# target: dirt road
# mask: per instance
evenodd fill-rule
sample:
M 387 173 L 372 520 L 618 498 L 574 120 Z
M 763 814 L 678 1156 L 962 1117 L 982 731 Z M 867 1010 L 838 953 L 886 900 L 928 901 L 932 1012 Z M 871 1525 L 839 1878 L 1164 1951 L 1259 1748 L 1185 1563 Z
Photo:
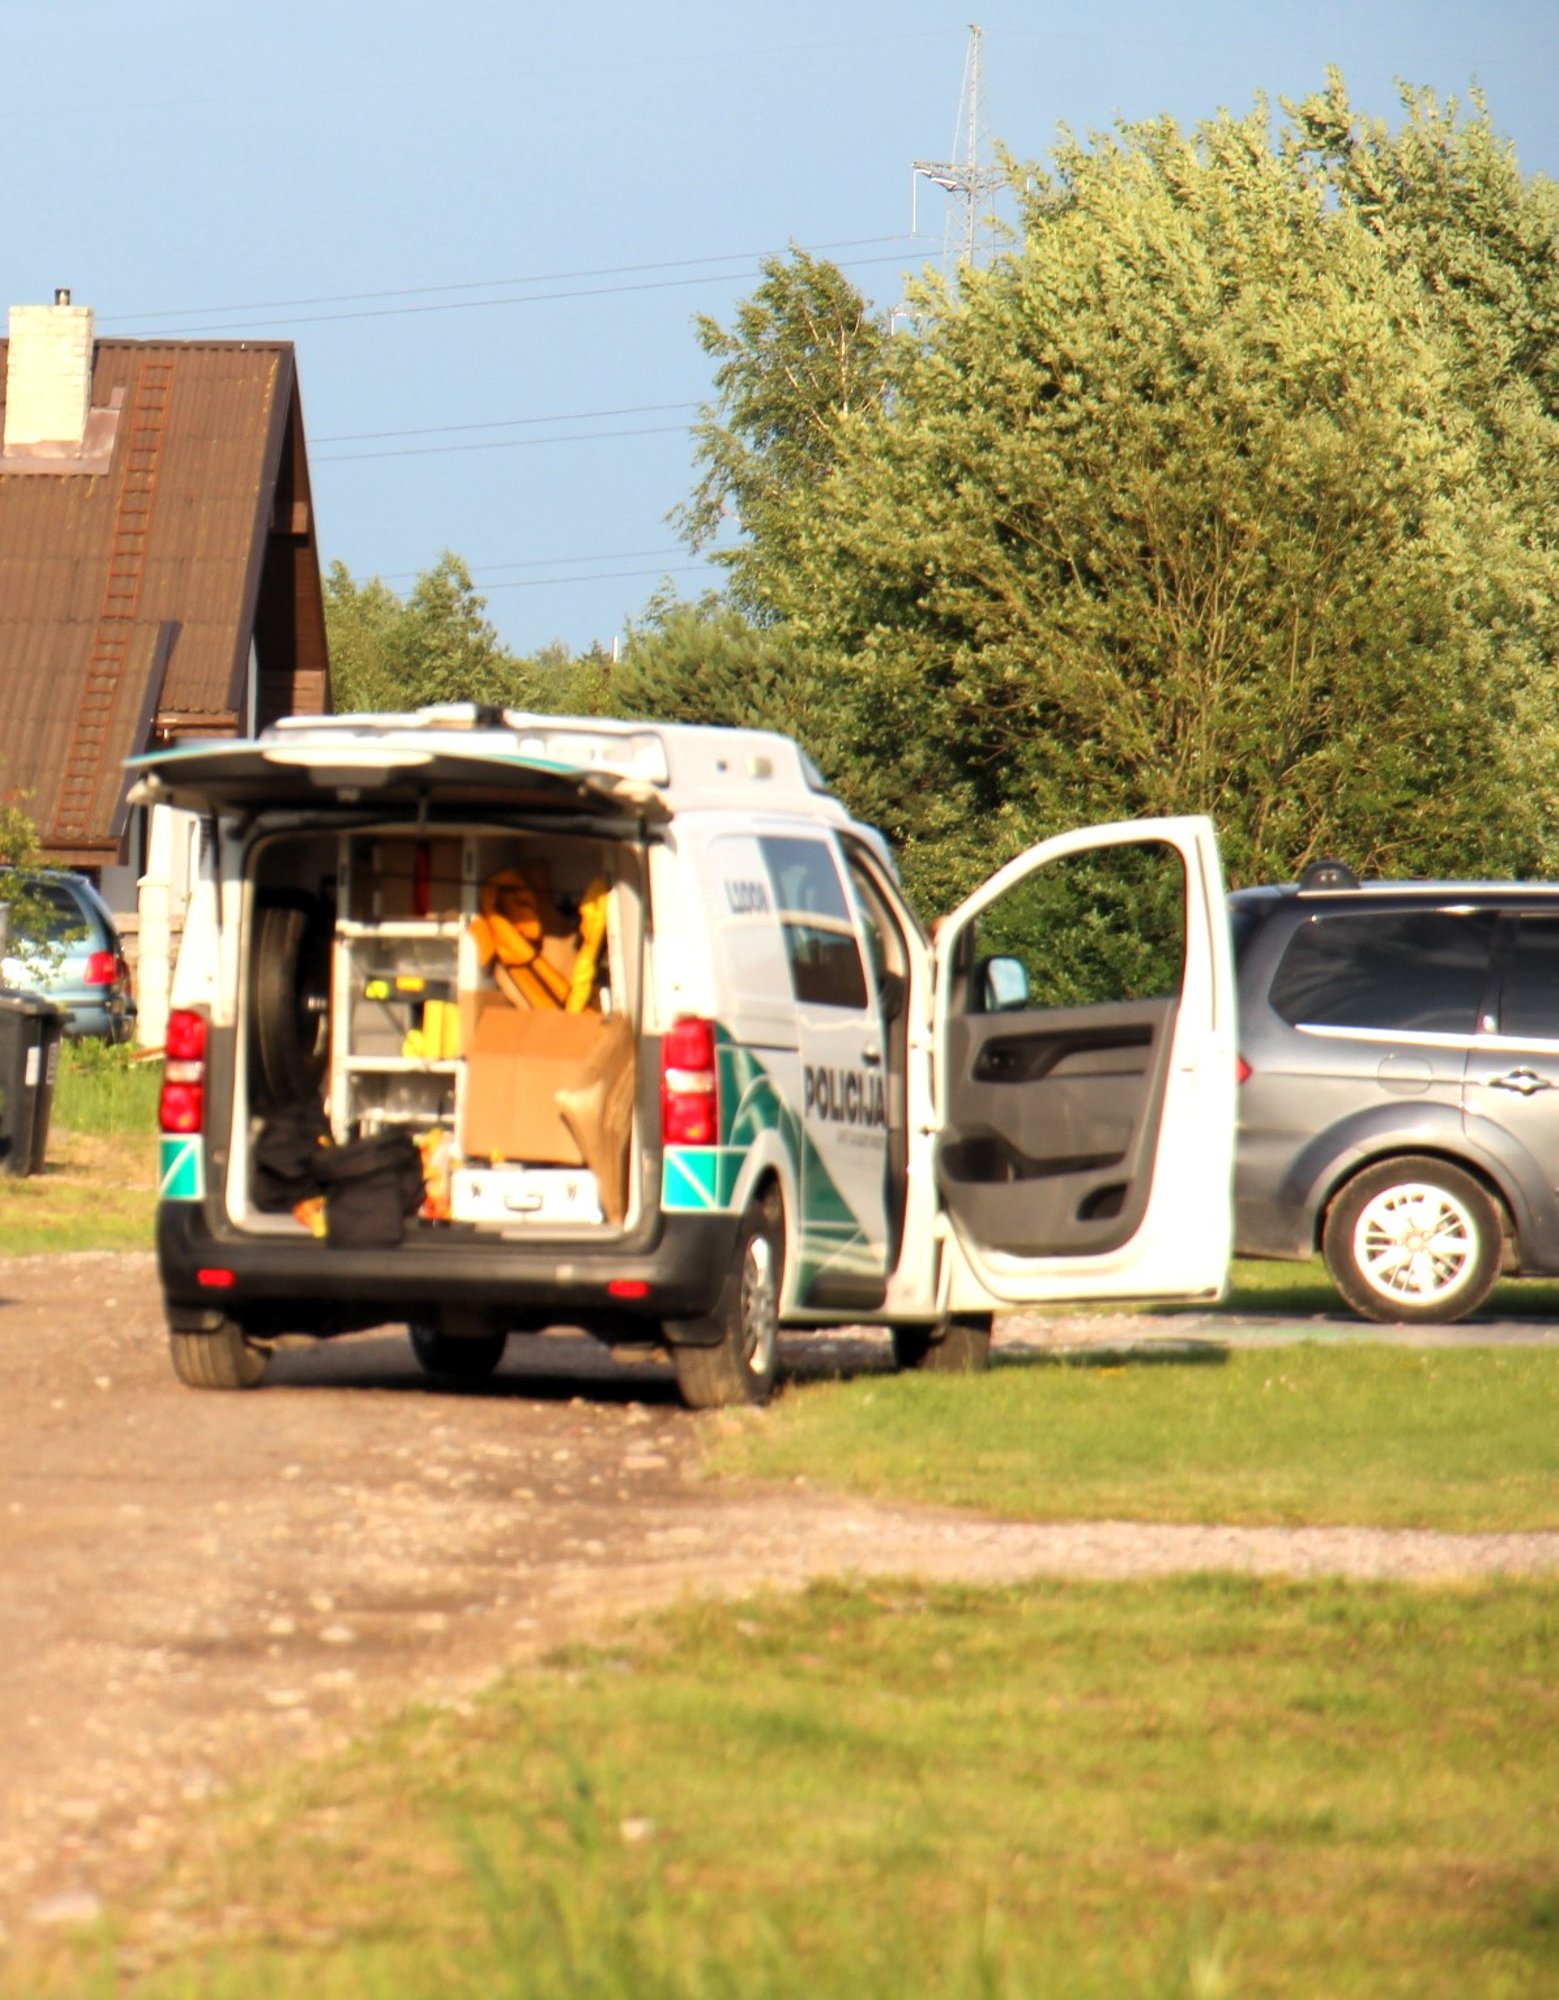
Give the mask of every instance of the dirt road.
M 680 1408 L 665 1364 L 622 1365 L 581 1339 L 513 1341 L 501 1375 L 478 1391 L 442 1389 L 420 1374 L 398 1329 L 278 1355 L 257 1395 L 201 1394 L 180 1388 L 169 1368 L 150 1256 L 83 1254 L 0 1262 L 0 1942 L 35 1924 L 90 1919 L 157 1857 L 173 1816 L 263 1759 L 306 1752 L 414 1699 L 456 1700 L 537 1649 L 690 1591 L 736 1592 L 828 1573 L 880 1571 L 998 1581 L 1035 1573 L 1129 1575 L 1195 1567 L 1421 1576 L 1494 1568 L 1559 1568 L 1559 1537 L 1465 1538 L 1317 1531 L 1022 1526 L 860 1504 L 798 1489 L 754 1495 L 701 1478 L 698 1422 Z M 886 1368 L 879 1338 L 796 1342 L 787 1359 L 802 1374 Z M 1043 1343 L 1066 1332 L 1030 1327 L 1025 1337 Z

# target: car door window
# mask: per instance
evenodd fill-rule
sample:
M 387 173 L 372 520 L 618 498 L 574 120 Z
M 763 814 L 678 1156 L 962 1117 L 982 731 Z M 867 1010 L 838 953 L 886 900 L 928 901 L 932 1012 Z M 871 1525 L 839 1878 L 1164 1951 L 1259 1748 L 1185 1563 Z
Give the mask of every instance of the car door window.
M 1466 1035 L 1474 1033 L 1485 989 L 1497 918 L 1494 911 L 1417 910 L 1315 915 L 1294 931 L 1268 994 L 1273 1009 L 1291 1025 L 1348 1027 L 1412 1033 Z
M 759 842 L 770 877 L 784 937 L 794 996 L 800 1002 L 862 1011 L 868 1004 L 868 989 L 852 913 L 833 854 L 822 841 L 767 835 Z
M 992 1004 L 980 970 L 996 959 L 1015 959 L 1024 969 L 1022 1004 L 1029 1008 L 1075 1008 L 1179 996 L 1185 952 L 1185 881 L 1180 856 L 1174 849 L 1155 842 L 1143 844 L 1070 855 L 1016 884 L 980 914 L 973 928 L 973 960 L 967 1004 L 971 1012 Z
M 1504 1037 L 1528 1041 L 1559 1041 L 1559 917 L 1522 915 L 1512 954 L 1504 969 L 1497 1012 L 1498 1032 Z

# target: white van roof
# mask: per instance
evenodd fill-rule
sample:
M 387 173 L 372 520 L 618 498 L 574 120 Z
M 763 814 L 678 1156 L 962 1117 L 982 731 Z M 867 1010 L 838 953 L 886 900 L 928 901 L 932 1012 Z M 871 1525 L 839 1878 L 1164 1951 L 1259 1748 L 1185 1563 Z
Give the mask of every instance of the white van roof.
M 348 784 L 374 770 L 426 771 L 458 769 L 471 776 L 484 764 L 555 781 L 573 779 L 585 789 L 625 805 L 637 800 L 667 815 L 697 809 L 802 810 L 842 826 L 849 818 L 799 744 L 776 731 L 545 715 L 467 704 L 448 704 L 406 712 L 282 718 L 250 742 L 190 743 L 130 760 L 143 781 L 140 799 L 195 803 L 195 794 L 254 805 L 289 772 L 313 774 L 314 782 Z

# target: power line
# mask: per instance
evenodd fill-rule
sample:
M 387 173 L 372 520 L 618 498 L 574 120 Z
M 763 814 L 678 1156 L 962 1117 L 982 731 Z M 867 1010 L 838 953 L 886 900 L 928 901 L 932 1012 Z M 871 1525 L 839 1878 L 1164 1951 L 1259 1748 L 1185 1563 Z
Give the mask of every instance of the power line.
M 586 555 L 525 559 L 515 561 L 465 565 L 473 580 L 500 571 L 519 569 L 547 569 L 559 566 L 606 561 L 614 562 L 647 560 L 662 556 L 681 556 L 686 552 L 678 545 L 671 548 L 609 552 L 594 552 Z M 383 573 L 378 580 L 391 583 L 409 578 L 419 578 L 424 571 Z
M 501 590 L 548 588 L 613 580 L 639 580 L 650 577 L 666 577 L 685 574 L 704 573 L 708 565 L 689 564 L 653 569 L 597 573 L 581 576 L 529 579 L 519 579 L 482 586 L 482 593 Z
M 676 289 L 726 281 L 738 274 L 724 273 L 636 284 L 618 285 L 481 300 L 463 300 L 437 304 L 390 307 L 295 316 L 288 324 L 305 326 L 357 320 L 426 315 L 580 299 L 608 297 Z M 272 321 L 232 321 L 184 328 L 177 338 L 205 334 L 219 337 L 258 332 L 276 324 Z M 901 263 L 898 256 L 852 260 L 839 264 L 839 269 L 856 269 L 869 265 Z
M 310 454 L 311 463 L 335 464 L 373 461 L 410 456 L 446 455 L 486 451 L 509 450 L 585 442 L 609 441 L 657 435 L 687 434 L 685 424 L 581 433 L 568 433 L 545 437 L 483 440 L 460 444 L 420 446 L 369 452 Z
M 678 402 L 536 416 L 404 429 L 327 435 L 313 440 L 317 444 L 376 441 L 408 437 L 447 435 L 465 431 L 536 425 L 569 421 L 592 421 L 606 418 L 692 409 L 700 407 L 695 401 Z
M 363 305 L 377 300 L 426 298 L 448 293 L 496 289 L 506 286 L 560 283 L 724 263 L 748 264 L 779 253 L 753 250 L 695 258 L 678 258 L 655 262 L 468 281 L 435 286 L 400 287 L 389 290 L 177 309 L 160 312 L 105 317 L 104 323 L 115 328 L 230 315 L 234 313 L 285 311 L 321 305 Z M 340 318 L 388 316 L 392 314 L 458 310 L 491 305 L 529 302 L 523 299 L 463 299 L 436 305 L 381 306 L 369 311 L 314 315 L 303 323 Z M 805 248 L 802 254 L 914 241 L 912 236 L 901 233 L 823 243 Z M 660 288 L 656 285 L 627 285 L 594 288 L 587 292 L 544 295 L 563 298 Z M 735 274 L 710 274 L 673 281 L 681 285 L 713 281 L 716 277 Z M 886 262 L 894 259 L 873 259 L 866 262 Z

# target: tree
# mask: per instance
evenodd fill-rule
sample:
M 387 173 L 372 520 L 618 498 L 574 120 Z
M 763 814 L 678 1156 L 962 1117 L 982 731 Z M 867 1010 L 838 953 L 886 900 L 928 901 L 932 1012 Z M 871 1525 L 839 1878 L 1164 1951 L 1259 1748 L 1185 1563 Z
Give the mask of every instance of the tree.
M 815 679 L 797 660 L 789 631 L 754 623 L 732 605 L 712 595 L 695 605 L 667 599 L 653 604 L 642 623 L 630 627 L 622 664 L 611 684 L 612 713 L 673 721 L 775 729 L 806 738 L 826 728 Z
M 472 701 L 528 706 L 523 696 L 529 685 L 523 666 L 502 648 L 463 560 L 448 551 L 416 583 L 404 601 L 378 577 L 359 585 L 340 561 L 331 564 L 326 581 L 325 608 L 335 705 L 339 712 L 409 709 L 439 702 Z
M 27 944 L 35 957 L 58 956 L 59 946 L 48 944 L 48 931 L 57 914 L 52 906 L 26 878 L 46 863 L 36 825 L 26 811 L 24 797 L 14 796 L 0 799 L 0 870 L 16 871 L 11 876 L 0 875 L 0 948 Z
M 718 551 L 715 559 L 730 568 L 732 597 L 745 610 L 761 617 L 765 611 L 764 573 L 791 532 L 795 501 L 832 468 L 838 427 L 843 419 L 881 403 L 889 330 L 835 265 L 793 248 L 789 258 L 766 258 L 761 282 L 728 332 L 706 315 L 697 321 L 700 344 L 714 361 L 718 409 L 704 409 L 693 433 L 704 473 L 690 503 L 677 518 L 692 547 L 703 548 L 732 519 L 765 551 L 765 562 L 753 563 L 744 547 Z
M 1559 187 L 1545 176 L 1523 177 L 1513 146 L 1494 129 L 1483 97 L 1474 92 L 1471 116 L 1453 98 L 1442 103 L 1430 90 L 1403 90 L 1404 122 L 1396 134 L 1381 120 L 1354 111 L 1339 71 L 1329 70 L 1324 91 L 1288 108 L 1293 123 L 1284 139 L 1288 157 L 1302 170 L 1312 170 L 1357 223 L 1378 238 L 1396 266 L 1413 270 L 1443 327 L 1457 339 L 1483 414 L 1491 415 L 1502 386 L 1522 379 L 1532 384 L 1547 415 L 1559 415 Z
M 1551 723 L 1536 731 L 1555 645 L 1556 434 L 1532 367 L 1474 380 L 1467 335 L 1399 230 L 1368 226 L 1307 130 L 1272 143 L 1262 106 L 1247 120 L 1221 115 L 1188 135 L 1167 119 L 1059 148 L 1054 171 L 1026 177 L 1020 245 L 951 295 L 924 288 L 919 332 L 889 349 L 881 392 L 833 422 L 825 466 L 807 482 L 750 478 L 740 585 L 832 688 L 833 761 L 853 802 L 907 846 L 907 875 L 929 904 L 945 903 L 1005 853 L 1063 824 L 1143 813 L 1211 811 L 1237 878 L 1283 877 L 1323 850 L 1378 870 L 1515 872 L 1541 863 L 1558 798 Z
M 42 865 L 41 847 L 36 827 L 18 798 L 0 800 L 0 866 L 26 870 Z

